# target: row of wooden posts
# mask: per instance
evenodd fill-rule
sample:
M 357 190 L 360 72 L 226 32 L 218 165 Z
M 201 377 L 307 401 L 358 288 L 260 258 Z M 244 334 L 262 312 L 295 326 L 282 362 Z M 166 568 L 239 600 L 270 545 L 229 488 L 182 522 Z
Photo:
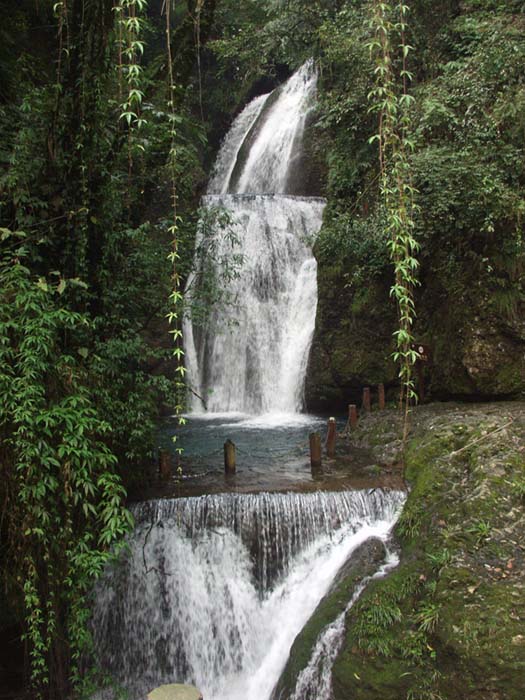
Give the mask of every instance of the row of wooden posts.
M 318 468 L 322 466 L 322 450 L 320 433 L 315 432 L 310 434 L 309 438 L 310 448 L 310 460 L 312 468 Z M 226 474 L 234 474 L 236 470 L 236 448 L 234 443 L 228 439 L 224 444 L 224 465 Z M 326 453 L 329 458 L 335 457 L 337 432 L 336 425 L 336 419 L 332 416 L 328 421 L 326 443 Z M 362 411 L 366 413 L 370 412 L 372 407 L 372 396 L 370 387 L 363 388 Z M 351 404 L 348 408 L 348 425 L 351 430 L 356 428 L 358 420 L 358 412 L 357 405 Z M 385 389 L 383 384 L 377 385 L 378 406 L 381 411 L 385 408 Z
M 311 468 L 319 468 L 322 466 L 322 450 L 320 433 L 314 432 L 309 435 Z M 328 419 L 326 443 L 326 455 L 330 458 L 335 458 L 337 432 L 336 427 L 336 419 L 332 417 Z M 358 421 L 358 411 L 356 403 L 348 405 L 348 418 L 347 429 L 355 429 Z M 362 407 L 362 413 L 370 413 L 372 406 L 371 391 L 370 387 L 363 388 Z M 385 408 L 385 391 L 383 383 L 377 386 L 378 406 L 381 411 Z
M 320 433 L 314 432 L 309 435 L 311 467 L 316 468 L 322 467 L 322 450 Z M 226 475 L 233 475 L 236 471 L 236 445 L 228 438 L 224 444 L 224 465 Z M 335 455 L 337 432 L 336 427 L 336 419 L 332 417 L 328 421 L 326 443 L 326 455 L 332 459 Z M 171 475 L 171 455 L 163 450 L 160 455 L 160 469 L 161 477 L 168 479 Z M 348 407 L 348 429 L 355 429 L 358 421 L 358 410 L 357 405 L 351 403 Z M 372 403 L 370 387 L 365 387 L 363 391 L 362 404 L 362 412 L 367 413 L 371 411 Z M 379 384 L 377 388 L 378 404 L 380 410 L 385 409 L 385 390 L 383 384 Z

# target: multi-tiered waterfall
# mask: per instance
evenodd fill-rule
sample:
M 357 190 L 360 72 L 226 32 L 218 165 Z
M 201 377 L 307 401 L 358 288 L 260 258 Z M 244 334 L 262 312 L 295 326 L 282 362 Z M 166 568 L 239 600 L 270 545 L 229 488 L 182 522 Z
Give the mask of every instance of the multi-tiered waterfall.
M 352 553 L 372 536 L 387 541 L 405 494 L 377 490 L 340 493 L 226 494 L 148 502 L 135 506 L 136 527 L 119 562 L 105 573 L 96 590 L 92 626 L 97 666 L 133 700 L 144 700 L 147 692 L 164 683 L 188 682 L 198 686 L 206 700 L 269 700 L 276 691 L 293 642 Z M 237 118 L 221 148 L 203 205 L 209 212 L 218 207 L 228 210 L 233 222 L 233 237 L 238 239 L 243 262 L 236 275 L 227 274 L 221 263 L 232 255 L 231 238 L 212 231 L 213 244 L 204 245 L 207 233 L 203 222 L 197 237 L 195 266 L 187 284 L 187 297 L 196 299 L 204 276 L 212 275 L 214 283 L 224 289 L 229 302 L 226 307 L 208 307 L 204 322 L 185 321 L 186 358 L 193 390 L 204 398 L 211 412 L 275 413 L 300 411 L 304 376 L 314 325 L 317 299 L 316 264 L 311 251 L 312 239 L 320 228 L 324 201 L 297 195 L 304 129 L 315 96 L 316 74 L 310 61 L 273 93 L 254 99 Z M 340 645 L 344 621 L 344 613 L 322 631 L 311 658 L 286 700 L 330 700 L 331 666 Z M 380 576 L 392 563 L 385 548 L 385 562 L 377 564 Z M 113 689 L 96 697 L 111 700 L 116 696 Z M 195 397 L 194 410 L 202 410 L 201 400 Z M 212 262 L 201 251 L 213 250 Z M 357 588 L 353 601 L 366 583 Z
M 231 217 L 231 236 L 217 237 L 211 268 L 206 260 L 206 272 L 228 297 L 228 304 L 208 311 L 205 322 L 186 320 L 184 331 L 189 381 L 193 389 L 192 410 L 203 410 L 202 396 L 209 412 L 276 413 L 292 413 L 300 410 L 308 355 L 314 330 L 317 301 L 316 262 L 312 254 L 312 242 L 321 225 L 324 199 L 292 195 L 301 158 L 304 128 L 314 103 L 317 78 L 314 66 L 310 60 L 275 92 L 255 98 L 236 119 L 220 150 L 203 204 L 206 209 L 226 209 Z M 194 273 L 189 276 L 186 294 L 190 300 L 203 273 L 201 231 L 198 235 Z M 232 236 L 239 242 L 235 253 L 242 262 L 235 275 L 225 275 L 221 265 L 232 255 Z
M 279 679 L 294 640 L 330 586 L 335 575 L 356 548 L 371 536 L 386 540 L 405 496 L 401 493 L 375 490 L 342 493 L 222 495 L 141 503 L 134 510 L 137 526 L 130 540 L 128 552 L 99 584 L 94 612 L 93 631 L 99 666 L 129 693 L 130 700 L 144 700 L 148 691 L 163 683 L 188 682 L 198 686 L 206 700 L 269 700 Z M 318 680 L 316 653 L 301 679 L 296 700 L 329 700 L 330 695 L 319 692 L 319 687 L 329 688 L 329 667 L 323 669 L 323 684 L 316 683 L 316 694 L 301 695 L 301 687 L 312 688 Z

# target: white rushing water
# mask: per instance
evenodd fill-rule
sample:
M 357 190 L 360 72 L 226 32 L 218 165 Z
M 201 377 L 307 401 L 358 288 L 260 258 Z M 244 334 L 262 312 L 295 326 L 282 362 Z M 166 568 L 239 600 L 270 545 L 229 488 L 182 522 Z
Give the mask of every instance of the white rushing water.
M 345 610 L 331 623 L 322 630 L 317 640 L 308 665 L 299 673 L 294 690 L 288 700 L 333 700 L 332 685 L 332 668 L 341 648 L 344 638 L 346 614 L 358 600 L 371 579 L 381 578 L 398 565 L 399 557 L 394 552 L 389 552 L 386 561 L 374 575 L 365 579 L 358 584 Z
M 248 134 L 261 112 L 267 100 L 269 95 L 267 94 L 258 97 L 251 101 L 239 115 L 234 122 L 230 130 L 224 140 L 214 166 L 207 190 L 208 194 L 226 194 L 228 190 L 233 169 L 234 169 L 239 151 L 247 134 Z
M 317 303 L 317 265 L 312 253 L 313 240 L 321 226 L 325 201 L 319 198 L 287 195 L 300 153 L 306 120 L 314 104 L 317 78 L 313 64 L 310 60 L 284 84 L 269 95 L 257 97 L 237 117 L 220 150 L 203 204 L 208 212 L 228 211 L 229 215 L 228 234 L 224 234 L 224 222 L 206 225 L 203 219 L 197 238 L 194 271 L 188 278 L 186 297 L 189 302 L 198 296 L 199 286 L 212 280 L 228 303 L 216 304 L 204 319 L 184 319 L 185 350 L 189 381 L 194 391 L 191 398 L 192 411 L 202 411 L 205 407 L 209 412 L 275 413 L 294 414 L 302 409 L 304 380 L 314 328 Z M 226 267 L 236 259 L 238 263 L 233 275 Z
M 292 643 L 332 583 L 335 574 L 358 546 L 370 537 L 387 539 L 404 497 L 402 493 L 376 490 L 340 493 L 235 495 L 231 494 L 145 503 L 136 508 L 137 529 L 130 541 L 129 554 L 107 574 L 97 590 L 93 627 L 98 663 L 128 691 L 130 700 L 143 700 L 147 692 L 162 683 L 185 682 L 196 684 L 207 700 L 269 700 L 287 660 Z

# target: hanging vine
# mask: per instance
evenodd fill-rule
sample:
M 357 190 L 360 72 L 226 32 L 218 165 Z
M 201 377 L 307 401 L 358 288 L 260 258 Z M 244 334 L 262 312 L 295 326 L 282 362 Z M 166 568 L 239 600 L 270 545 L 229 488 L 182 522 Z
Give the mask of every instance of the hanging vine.
M 193 18 L 196 52 L 199 93 L 199 103 L 201 119 L 204 120 L 202 85 L 201 47 L 201 16 L 204 4 L 204 0 L 197 0 L 195 8 L 195 14 Z
M 177 115 L 175 109 L 175 94 L 176 88 L 173 69 L 173 59 L 171 47 L 171 0 L 166 0 L 165 9 L 166 29 L 166 44 L 168 68 L 168 97 L 167 101 L 170 137 L 170 145 L 168 157 L 168 165 L 171 181 L 172 222 L 169 228 L 169 232 L 172 238 L 172 247 L 169 257 L 172 268 L 172 291 L 169 298 L 171 308 L 167 316 L 174 345 L 173 352 L 176 366 L 175 395 L 175 413 L 179 427 L 184 425 L 186 421 L 183 414 L 185 401 L 185 372 L 183 342 L 181 325 L 182 315 L 180 310 L 183 302 L 183 294 L 181 290 L 181 280 L 179 268 L 180 257 L 178 249 L 179 245 L 178 232 L 179 217 L 177 211 Z M 176 434 L 173 439 L 177 456 L 177 472 L 180 476 L 182 470 L 180 459 L 183 450 Z
M 408 435 L 410 403 L 418 398 L 414 388 L 413 367 L 418 355 L 414 348 L 413 326 L 416 316 L 414 297 L 414 289 L 418 283 L 417 272 L 419 265 L 416 255 L 420 247 L 414 237 L 415 217 L 418 208 L 414 201 L 415 190 L 411 180 L 410 155 L 415 146 L 410 136 L 411 117 L 410 110 L 414 99 L 408 92 L 408 84 L 412 77 L 407 68 L 407 59 L 412 48 L 406 41 L 408 6 L 405 2 L 392 3 L 376 0 L 374 4 L 371 25 L 373 36 L 368 45 L 374 62 L 375 86 L 369 95 L 371 109 L 379 113 L 378 132 L 369 141 L 378 143 L 380 167 L 380 186 L 386 213 L 389 238 L 388 244 L 390 255 L 394 268 L 394 282 L 391 288 L 391 295 L 397 303 L 399 328 L 394 333 L 396 348 L 393 356 L 399 367 L 399 377 L 401 382 L 400 405 L 404 413 L 403 440 L 405 444 Z
M 140 129 L 146 122 L 141 112 L 144 93 L 141 88 L 143 81 L 143 70 L 140 60 L 144 52 L 144 42 L 141 38 L 143 32 L 144 20 L 143 15 L 147 9 L 147 0 L 118 0 L 113 7 L 116 14 L 118 62 L 117 64 L 120 107 L 120 119 L 125 121 L 128 131 L 128 172 L 130 176 L 133 166 L 133 132 Z

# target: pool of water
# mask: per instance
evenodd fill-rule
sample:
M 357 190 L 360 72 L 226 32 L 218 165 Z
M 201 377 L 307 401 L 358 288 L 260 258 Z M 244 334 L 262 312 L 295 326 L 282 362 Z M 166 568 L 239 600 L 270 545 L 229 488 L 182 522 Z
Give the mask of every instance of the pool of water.
M 309 434 L 315 431 L 320 432 L 323 444 L 326 436 L 327 417 L 308 414 L 274 414 L 255 416 L 231 413 L 189 414 L 186 426 L 178 428 L 176 418 L 165 418 L 159 434 L 159 448 L 172 453 L 175 465 L 175 449 L 172 438 L 176 434 L 184 452 L 181 459 L 182 475 L 154 485 L 141 498 L 188 496 L 229 491 L 243 492 L 278 491 L 359 488 L 390 485 L 366 469 L 373 465 L 373 457 L 368 451 L 349 446 L 343 438 L 338 438 L 338 458 L 334 460 L 323 459 L 323 468 L 312 470 L 309 455 Z M 236 444 L 237 469 L 235 475 L 227 476 L 224 472 L 224 443 L 228 438 Z M 345 418 L 340 418 L 337 423 L 339 434 L 345 429 Z

